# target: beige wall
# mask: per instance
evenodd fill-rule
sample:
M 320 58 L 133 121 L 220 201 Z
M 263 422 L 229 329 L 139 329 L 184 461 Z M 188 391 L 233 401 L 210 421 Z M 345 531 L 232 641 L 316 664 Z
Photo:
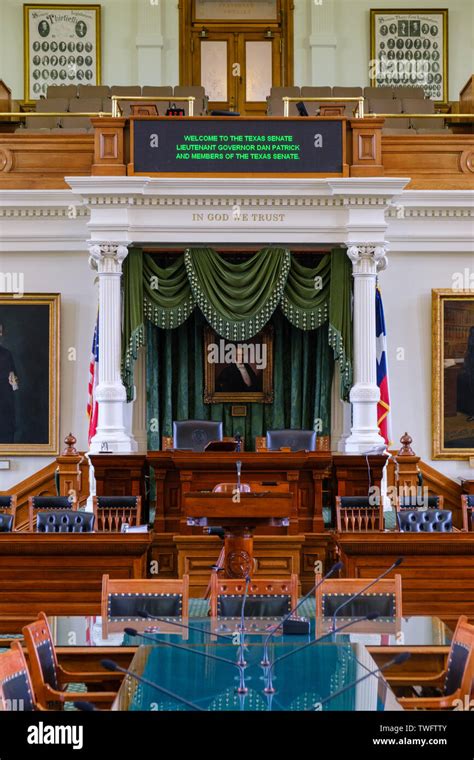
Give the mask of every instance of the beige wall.
M 40 292 L 61 293 L 61 304 L 60 407 L 60 444 L 62 450 L 64 437 L 71 431 L 78 438 L 77 449 L 87 450 L 87 435 L 88 423 L 86 413 L 89 364 L 93 331 L 97 310 L 97 297 L 93 271 L 88 267 L 88 252 L 82 253 L 40 253 L 0 253 L 0 270 L 4 272 L 21 271 L 24 275 L 24 292 Z M 0 470 L 0 490 L 5 490 L 42 468 L 53 458 L 47 457 L 13 457 L 9 471 Z M 68 352 L 70 348 L 76 348 L 76 361 L 69 361 Z
M 320 5 L 310 0 L 295 0 L 295 84 L 369 85 L 368 65 L 370 53 L 369 14 L 370 7 L 449 8 L 449 94 L 451 99 L 457 99 L 460 89 L 474 69 L 474 4 L 469 0 L 419 0 L 415 4 L 410 0 L 376 0 L 323 0 Z M 103 82 L 110 85 L 147 84 L 177 84 L 179 79 L 178 28 L 178 0 L 159 0 L 153 4 L 148 0 L 102 0 L 102 46 Z M 0 75 L 12 88 L 14 98 L 23 98 L 23 0 L 0 0 Z M 77 0 L 79 5 L 89 0 Z
M 466 270 L 473 271 L 474 255 L 453 253 L 448 250 L 444 253 L 388 253 L 388 269 L 379 277 L 386 318 L 388 335 L 389 371 L 394 443 L 398 444 L 401 435 L 406 431 L 412 435 L 414 452 L 434 467 L 454 479 L 461 476 L 474 478 L 474 470 L 469 468 L 468 461 L 449 461 L 443 460 L 431 461 L 431 324 L 431 290 L 435 288 L 453 288 L 453 274 Z M 404 355 L 397 349 L 403 349 Z

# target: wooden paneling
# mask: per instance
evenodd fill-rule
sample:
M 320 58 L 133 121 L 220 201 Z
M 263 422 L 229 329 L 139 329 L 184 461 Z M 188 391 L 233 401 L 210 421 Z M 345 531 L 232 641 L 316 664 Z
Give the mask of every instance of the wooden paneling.
M 16 133 L 12 134 L 0 134 L 0 189 L 70 189 L 64 179 L 65 176 L 90 175 L 94 157 L 94 134 L 49 134 Z
M 222 545 L 222 540 L 212 536 L 186 536 L 180 535 L 173 538 L 176 548 L 178 563 L 178 575 L 189 574 L 190 578 L 190 597 L 203 597 L 210 579 L 211 568 L 217 561 Z M 300 534 L 295 536 L 254 536 L 254 547 L 255 569 L 252 575 L 256 580 L 260 577 L 267 578 L 287 578 L 293 573 L 300 574 L 300 560 L 302 547 L 306 538 Z
M 89 457 L 94 469 L 94 474 L 96 482 L 96 496 L 142 496 L 142 522 L 147 522 L 149 515 L 145 484 L 145 478 L 147 471 L 146 456 L 138 454 L 109 455 L 103 454 L 96 454 Z
M 65 176 L 89 176 L 93 174 L 121 175 L 125 173 L 129 153 L 128 132 L 123 125 L 124 119 L 96 119 L 99 126 L 94 133 L 76 134 L 28 133 L 0 134 L 0 189 L 61 189 L 69 187 L 64 180 Z M 390 176 L 411 177 L 409 189 L 474 189 L 474 135 L 470 133 L 453 134 L 441 132 L 441 134 L 383 135 L 380 142 L 380 128 L 375 119 L 352 120 L 352 129 L 347 129 L 346 152 L 351 176 Z
M 102 575 L 107 573 L 114 578 L 137 578 L 146 577 L 146 559 L 152 536 L 148 534 L 46 534 L 15 533 L 0 535 L 0 616 L 11 615 L 33 618 L 40 610 L 50 615 L 87 615 L 100 614 Z
M 316 571 L 325 574 L 334 563 L 335 559 L 335 548 L 334 537 L 332 533 L 327 532 L 323 533 L 314 533 L 306 534 L 302 549 L 300 577 L 302 594 L 306 594 L 311 589 L 314 584 Z
M 447 134 L 433 135 L 420 135 L 382 135 L 382 160 L 385 176 L 412 177 L 411 182 L 407 185 L 407 189 L 474 189 L 474 134 Z
M 464 613 L 474 622 L 474 534 L 460 532 L 448 534 L 414 534 L 392 533 L 340 534 L 335 537 L 344 566 L 344 577 L 375 578 L 385 570 L 400 556 L 405 560 L 396 570 L 402 577 L 403 614 L 408 615 L 428 615 L 440 617 L 452 627 L 459 616 Z

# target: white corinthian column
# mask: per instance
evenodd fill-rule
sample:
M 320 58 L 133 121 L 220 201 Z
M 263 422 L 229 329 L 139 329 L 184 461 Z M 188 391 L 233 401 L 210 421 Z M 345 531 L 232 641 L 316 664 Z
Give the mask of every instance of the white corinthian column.
M 96 390 L 96 399 L 98 403 L 98 424 L 96 433 L 91 441 L 90 448 L 91 453 L 108 452 L 129 453 L 137 450 L 136 440 L 126 433 L 124 422 L 124 406 L 126 402 L 126 391 L 121 379 L 121 285 L 122 263 L 128 253 L 128 249 L 123 245 L 111 243 L 100 243 L 90 246 L 90 265 L 98 271 L 99 289 L 99 380 Z
M 377 273 L 386 267 L 386 249 L 381 245 L 369 245 L 350 245 L 347 252 L 353 266 L 354 288 L 353 319 L 353 346 L 354 384 L 350 392 L 350 399 L 352 406 L 352 424 L 351 433 L 345 444 L 345 451 L 355 453 L 362 453 L 385 445 L 384 439 L 380 436 L 377 423 L 377 405 L 380 395 L 376 377 L 376 342 L 375 297 Z

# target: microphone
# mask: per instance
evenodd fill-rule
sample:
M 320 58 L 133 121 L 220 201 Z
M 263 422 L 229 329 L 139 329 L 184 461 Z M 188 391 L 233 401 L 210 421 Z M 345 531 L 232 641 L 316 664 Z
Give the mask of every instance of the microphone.
M 86 701 L 74 701 L 73 704 L 75 708 L 81 711 L 88 711 L 86 712 L 98 711 L 96 707 L 91 703 Z
M 240 460 L 236 460 L 237 480 L 237 492 L 240 493 L 241 489 L 241 470 L 242 464 Z
M 270 665 L 268 653 L 268 644 L 277 631 L 315 591 L 317 587 L 321 584 L 334 573 L 337 572 L 343 568 L 343 563 L 338 561 L 318 583 L 315 583 L 308 593 L 297 603 L 293 609 L 284 616 L 278 624 L 269 634 L 265 639 L 263 657 L 261 663 L 262 666 L 266 667 Z
M 140 637 L 150 641 L 156 645 L 158 644 L 185 651 L 203 657 L 232 665 L 234 668 L 239 666 L 233 661 L 226 658 L 190 648 L 170 642 L 162 640 L 157 641 L 151 634 L 139 633 L 135 628 L 125 627 L 124 632 L 130 636 L 135 637 Z
M 101 665 L 107 670 L 115 672 L 121 672 L 152 688 L 181 703 L 184 704 L 194 710 L 201 711 L 205 711 L 201 707 L 193 703 L 163 687 L 127 669 L 121 667 L 115 662 L 109 659 L 101 660 Z
M 333 632 L 335 631 L 336 623 L 336 618 L 341 609 L 342 609 L 346 606 L 365 593 L 369 589 L 377 583 L 402 563 L 404 558 L 400 557 L 385 571 L 375 579 L 373 580 L 358 592 L 352 595 L 337 607 L 333 614 Z
M 361 618 L 354 619 L 344 624 L 334 631 L 330 631 L 322 636 L 312 641 L 308 642 L 293 650 L 282 655 L 274 660 L 274 662 L 268 667 L 267 678 L 267 683 L 264 690 L 265 693 L 273 693 L 275 690 L 272 683 L 272 673 L 273 669 L 277 663 L 307 648 L 319 643 L 335 633 L 340 632 L 353 625 L 357 622 L 364 620 L 372 621 L 379 617 L 378 613 L 369 613 L 369 614 Z
M 398 655 L 386 663 L 382 666 L 370 671 L 361 677 L 324 698 L 317 703 L 317 709 L 320 710 L 324 704 L 336 697 L 349 690 L 370 677 L 381 673 L 392 666 L 402 664 L 408 660 L 411 656 L 411 652 L 405 652 Z
M 251 581 L 250 575 L 245 577 L 245 588 L 242 600 L 240 619 L 240 634 L 239 638 L 240 642 L 239 647 L 237 664 L 242 668 L 246 666 L 246 662 L 244 658 L 245 630 L 245 606 L 248 594 L 249 585 Z

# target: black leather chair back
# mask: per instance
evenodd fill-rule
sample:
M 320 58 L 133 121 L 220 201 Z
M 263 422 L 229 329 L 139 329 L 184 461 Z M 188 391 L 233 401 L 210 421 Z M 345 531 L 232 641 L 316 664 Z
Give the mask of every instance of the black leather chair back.
M 380 505 L 377 499 L 372 504 L 372 500 L 367 496 L 348 496 L 346 497 L 340 497 L 341 504 L 341 508 L 363 508 L 365 507 L 374 509 Z
M 46 496 L 44 497 L 33 497 L 32 501 L 33 509 L 42 510 L 51 510 L 55 509 L 62 510 L 71 510 L 71 500 L 67 497 L 56 497 Z
M 398 524 L 400 532 L 452 532 L 452 512 L 448 510 L 427 509 L 429 510 L 404 510 L 397 513 Z
M 8 514 L 4 513 L 0 513 L 0 532 L 11 532 L 13 529 L 13 519 L 14 521 L 13 515 Z
M 355 618 L 364 617 L 372 613 L 377 613 L 380 618 L 391 618 L 396 617 L 396 598 L 394 594 L 381 594 L 377 593 L 371 594 L 369 590 L 368 593 L 362 595 L 345 606 L 339 611 L 337 617 L 350 618 Z M 340 605 L 352 598 L 351 594 L 322 594 L 322 613 L 324 617 L 332 617 Z
M 283 447 L 292 449 L 290 451 L 300 451 L 305 450 L 312 451 L 316 451 L 316 433 L 312 430 L 303 430 L 284 429 L 280 430 L 268 430 L 266 436 L 266 446 L 268 450 L 278 450 Z
M 440 503 L 439 496 L 429 496 L 425 498 L 421 495 L 419 496 L 412 495 L 400 497 L 399 503 L 400 509 L 411 509 L 411 510 L 423 508 L 434 509 L 439 509 Z
M 59 685 L 58 682 L 57 673 L 54 656 L 52 649 L 52 642 L 48 639 L 43 641 L 36 647 L 42 671 L 44 682 L 57 691 Z
M 98 508 L 125 508 L 130 509 L 137 508 L 137 496 L 98 496 L 97 499 L 97 504 Z
M 467 506 L 470 507 L 474 508 L 474 495 L 467 495 Z
M 8 495 L 6 496 L 0 496 L 0 509 L 7 509 L 11 508 L 12 504 L 12 497 Z
M 34 711 L 33 696 L 30 687 L 28 675 L 26 670 L 21 670 L 2 682 L 2 686 L 3 698 L 10 710 Z
M 204 451 L 207 444 L 212 441 L 221 441 L 223 438 L 223 422 L 199 420 L 188 420 L 186 421 L 173 421 L 173 445 L 175 449 L 189 449 L 196 452 Z
M 469 647 L 464 643 L 454 641 L 451 646 L 450 653 L 448 659 L 446 676 L 444 686 L 444 695 L 448 696 L 454 693 L 461 685 L 462 680 L 467 659 L 469 655 Z
M 290 611 L 291 607 L 291 597 L 288 595 L 261 595 L 255 594 L 247 597 L 245 604 L 245 618 L 270 617 L 282 617 Z M 223 594 L 218 596 L 217 601 L 217 607 L 218 617 L 240 617 L 242 606 L 242 595 L 227 595 Z
M 141 612 L 144 611 L 153 616 L 161 617 L 182 616 L 182 603 L 183 599 L 181 594 L 174 594 L 166 593 L 162 594 L 156 593 L 149 594 L 145 593 L 128 593 L 126 594 L 110 594 L 108 598 L 108 618 L 112 621 L 119 621 L 123 622 L 143 619 Z
M 37 519 L 36 531 L 44 533 L 75 533 L 92 532 L 94 528 L 94 514 L 90 512 L 58 509 L 58 511 L 38 512 Z

